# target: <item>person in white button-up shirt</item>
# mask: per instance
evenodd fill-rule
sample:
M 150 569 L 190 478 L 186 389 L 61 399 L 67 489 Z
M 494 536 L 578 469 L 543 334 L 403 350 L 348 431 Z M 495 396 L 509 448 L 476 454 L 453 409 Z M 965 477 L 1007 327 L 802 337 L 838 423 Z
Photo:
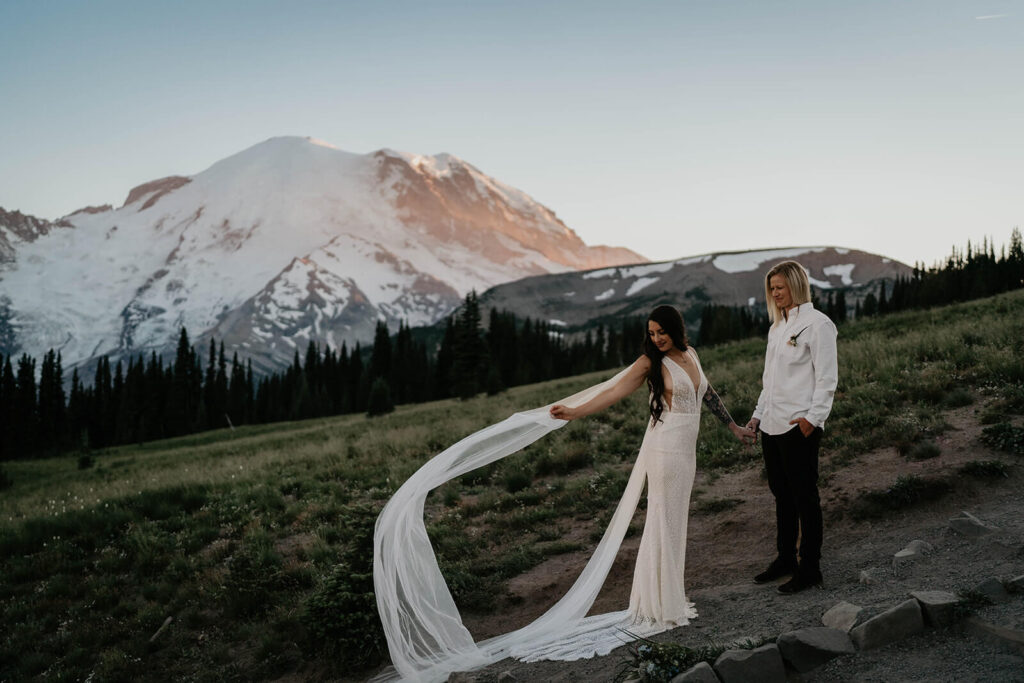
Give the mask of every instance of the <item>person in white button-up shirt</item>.
M 777 557 L 765 571 L 755 577 L 756 584 L 792 575 L 792 579 L 778 588 L 780 593 L 790 594 L 821 583 L 820 560 L 823 531 L 821 505 L 817 486 L 819 446 L 825 422 L 830 412 L 838 380 L 836 328 L 832 321 L 813 307 L 807 271 L 795 261 L 786 261 L 775 266 L 766 274 L 765 281 L 768 310 L 773 323 L 769 331 L 761 393 L 748 427 L 760 431 L 769 485 L 776 502 L 777 538 Z M 800 541 L 798 561 L 797 548 L 798 536 Z

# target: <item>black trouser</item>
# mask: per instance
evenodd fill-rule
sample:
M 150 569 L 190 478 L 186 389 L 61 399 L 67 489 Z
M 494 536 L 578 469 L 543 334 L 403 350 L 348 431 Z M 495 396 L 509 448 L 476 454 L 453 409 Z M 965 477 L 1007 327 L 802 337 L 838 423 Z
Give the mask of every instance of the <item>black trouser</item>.
M 796 564 L 798 532 L 800 536 L 800 571 L 818 571 L 823 535 L 822 513 L 817 485 L 819 444 L 823 433 L 820 426 L 805 438 L 797 425 L 792 430 L 780 435 L 762 434 L 762 447 L 770 489 L 776 500 L 777 546 L 779 559 L 786 563 Z

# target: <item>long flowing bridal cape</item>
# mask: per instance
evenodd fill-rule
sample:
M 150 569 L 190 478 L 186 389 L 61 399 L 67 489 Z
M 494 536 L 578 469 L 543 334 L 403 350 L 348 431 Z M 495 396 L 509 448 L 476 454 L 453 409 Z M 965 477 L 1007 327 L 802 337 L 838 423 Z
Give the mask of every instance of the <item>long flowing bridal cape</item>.
M 374 535 L 374 582 L 376 599 L 393 666 L 374 680 L 444 681 L 450 672 L 472 670 L 511 656 L 524 661 L 576 658 L 603 654 L 631 639 L 621 628 L 628 623 L 626 611 L 586 617 L 612 565 L 637 506 L 645 481 L 646 471 L 642 457 L 635 463 L 624 493 L 597 548 L 573 586 L 558 602 L 533 622 L 513 632 L 475 643 L 465 627 L 439 567 L 424 525 L 424 502 L 429 491 L 469 472 L 510 455 L 567 423 L 550 417 L 548 406 L 519 413 L 469 436 L 428 461 L 399 488 L 379 514 Z M 620 380 L 628 368 L 610 379 L 557 402 L 572 407 L 579 406 Z M 628 630 L 634 635 L 648 635 L 669 627 L 647 623 Z

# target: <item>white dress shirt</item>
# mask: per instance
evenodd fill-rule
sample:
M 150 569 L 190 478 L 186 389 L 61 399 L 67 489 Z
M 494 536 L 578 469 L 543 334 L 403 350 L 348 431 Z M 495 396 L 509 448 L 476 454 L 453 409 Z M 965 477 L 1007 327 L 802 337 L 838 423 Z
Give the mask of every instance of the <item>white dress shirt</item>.
M 822 427 L 830 412 L 838 380 L 837 331 L 833 322 L 809 302 L 789 310 L 787 318 L 776 323 L 769 330 L 761 392 L 752 419 L 760 420 L 760 431 L 770 435 L 780 435 L 794 428 L 790 421 L 805 417 L 814 427 Z

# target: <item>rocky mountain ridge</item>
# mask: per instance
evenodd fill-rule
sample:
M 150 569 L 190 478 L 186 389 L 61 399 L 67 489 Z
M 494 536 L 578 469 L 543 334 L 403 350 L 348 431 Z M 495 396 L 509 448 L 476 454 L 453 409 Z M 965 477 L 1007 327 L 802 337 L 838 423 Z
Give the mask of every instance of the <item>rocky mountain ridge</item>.
M 666 303 L 677 306 L 685 315 L 691 334 L 699 329 L 700 310 L 707 303 L 764 308 L 764 274 L 773 264 L 794 258 L 808 269 L 813 288 L 820 292 L 843 289 L 851 307 L 870 291 L 877 291 L 883 281 L 890 293 L 894 279 L 912 274 L 912 267 L 882 256 L 856 250 L 830 246 L 826 247 L 798 247 L 736 252 L 720 252 L 667 261 L 530 277 L 496 286 L 480 295 L 480 307 L 511 311 L 520 316 L 543 320 L 556 328 L 570 332 L 592 326 L 595 322 L 616 320 L 623 317 L 644 315 L 657 304 Z

